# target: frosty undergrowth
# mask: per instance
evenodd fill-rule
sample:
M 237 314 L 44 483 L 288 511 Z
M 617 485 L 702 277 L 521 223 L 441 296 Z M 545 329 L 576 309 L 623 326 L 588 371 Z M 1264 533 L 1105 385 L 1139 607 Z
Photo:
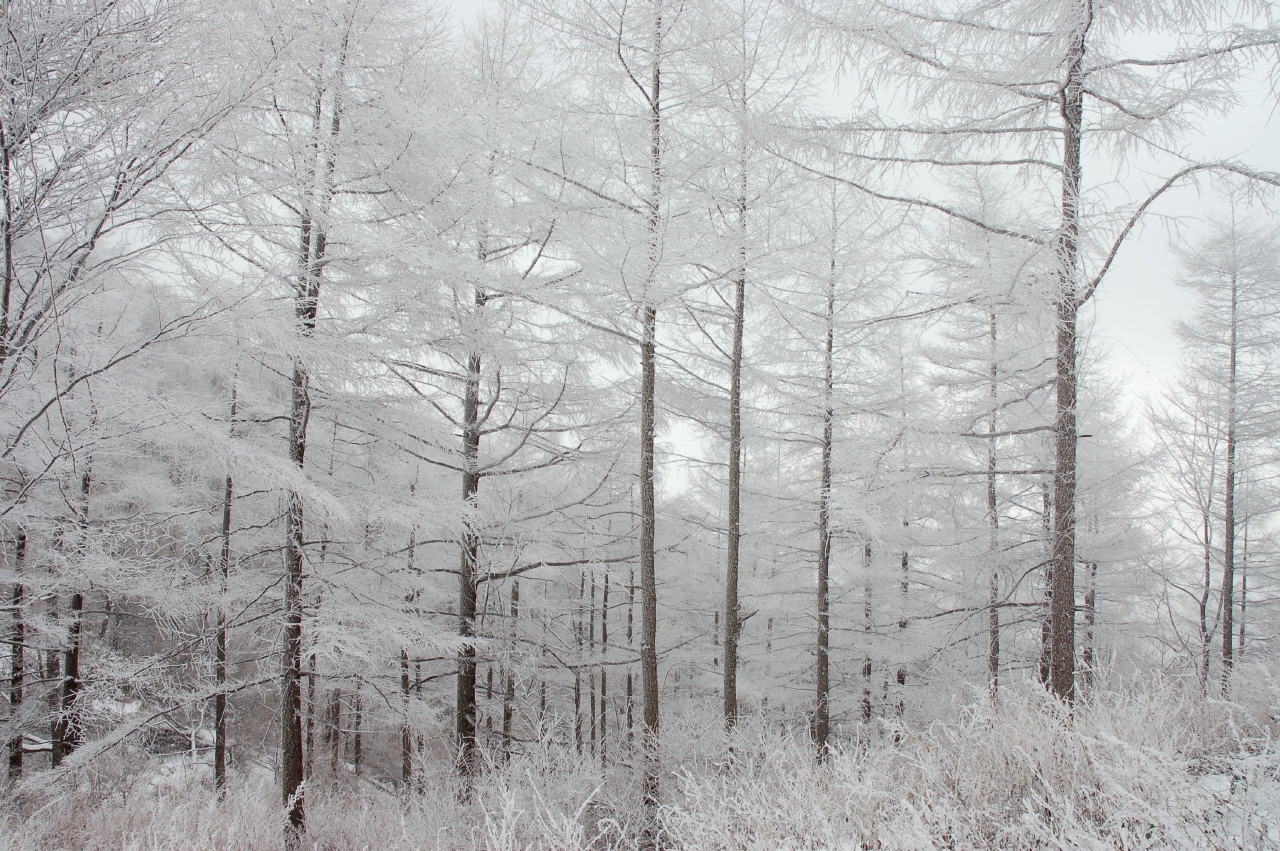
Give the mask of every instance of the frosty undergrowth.
M 1153 683 L 1100 695 L 1069 715 L 1035 688 L 1006 690 L 997 704 L 980 697 L 944 721 L 896 731 L 886 728 L 835 749 L 827 766 L 816 766 L 806 738 L 745 722 L 732 738 L 732 754 L 717 729 L 670 720 L 663 738 L 667 770 L 663 822 L 669 847 L 692 849 L 1280 848 L 1280 750 L 1273 746 L 1280 696 L 1260 670 L 1231 702 L 1204 699 L 1177 683 Z M 421 794 L 398 796 L 363 781 L 310 792 L 307 841 L 316 849 L 573 849 L 630 847 L 637 826 L 638 800 L 632 772 L 623 764 L 601 767 L 562 748 L 544 746 L 485 776 L 471 804 L 457 804 L 448 774 L 430 775 Z M 152 766 L 139 780 L 121 780 L 120 765 L 101 764 L 75 787 L 20 802 L 23 812 L 0 820 L 0 850 L 47 849 L 274 849 L 281 846 L 277 788 L 266 772 L 239 777 L 222 803 L 215 803 L 202 769 L 178 762 Z

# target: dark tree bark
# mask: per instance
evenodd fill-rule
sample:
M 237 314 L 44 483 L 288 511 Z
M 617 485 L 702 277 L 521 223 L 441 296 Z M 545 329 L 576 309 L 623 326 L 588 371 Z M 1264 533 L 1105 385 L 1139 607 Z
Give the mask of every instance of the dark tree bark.
M 726 565 L 723 688 L 723 721 L 728 730 L 736 723 L 738 709 L 737 686 L 738 650 L 741 626 L 739 591 L 739 561 L 741 532 L 742 378 L 747 262 L 747 167 L 744 147 L 739 166 L 739 195 L 737 199 L 739 248 L 739 265 L 734 281 L 733 333 L 730 362 L 727 556 Z M 739 107 L 745 111 L 746 80 L 743 76 Z
M 52 768 L 54 755 L 53 744 L 57 737 L 56 732 L 61 701 L 61 690 L 56 684 L 60 684 L 62 667 L 60 655 L 56 650 L 50 649 L 45 652 L 43 677 L 48 684 L 55 684 L 50 690 L 47 698 L 49 706 L 50 728 L 50 763 Z M 58 601 L 55 596 L 50 602 L 50 609 L 56 609 Z
M 657 601 L 655 563 L 656 513 L 654 467 L 657 308 L 655 291 L 661 247 L 661 210 L 663 167 L 661 78 L 664 28 L 663 0 L 654 0 L 651 80 L 648 93 L 650 144 L 650 193 L 647 201 L 650 269 L 642 306 L 640 416 L 640 488 L 641 514 L 639 547 L 641 604 L 640 654 L 643 707 L 643 762 L 642 797 L 644 818 L 639 845 L 646 851 L 656 847 L 658 842 L 658 812 L 660 789 L 659 686 L 657 651 Z
M 906 615 L 907 597 L 910 587 L 910 563 L 909 552 L 905 547 L 901 554 L 900 567 L 901 572 L 900 585 L 900 592 L 902 597 L 903 613 L 898 622 L 899 632 L 907 630 L 908 620 Z M 898 690 L 898 698 L 896 706 L 896 713 L 899 718 L 903 717 L 905 713 L 905 689 L 907 677 L 906 663 L 899 664 L 895 679 Z M 905 519 L 901 522 L 905 530 L 909 525 L 909 521 Z M 895 745 L 899 735 L 895 732 Z
M 816 703 L 812 730 L 818 761 L 823 763 L 827 759 L 830 716 L 829 652 L 830 646 L 829 580 L 832 539 L 830 525 L 834 413 L 834 381 L 833 364 L 834 342 L 834 312 L 836 277 L 836 263 L 833 244 L 830 265 L 825 317 L 826 321 L 823 366 L 823 399 L 821 461 L 818 522 L 817 598 Z
M 1082 689 L 1086 694 L 1094 687 L 1095 661 L 1094 631 L 1096 620 L 1096 579 L 1098 566 L 1095 561 L 1087 565 L 1087 583 L 1083 603 L 1084 626 L 1085 630 L 1082 645 Z
M 600 742 L 598 724 L 598 713 L 596 673 L 599 667 L 596 655 L 596 622 L 597 618 L 596 599 L 596 593 L 597 585 L 594 571 L 591 576 L 588 621 L 588 665 L 589 716 L 591 751 L 593 755 L 598 754 Z
M 1238 292 L 1237 277 L 1234 270 L 1231 275 L 1228 356 L 1228 396 L 1224 509 L 1224 564 L 1222 582 L 1222 687 L 1224 696 L 1229 692 L 1229 682 L 1233 664 L 1233 633 L 1236 520 L 1235 513 L 1236 492 L 1237 414 L 1237 317 Z
M 352 723 L 352 761 L 355 773 L 358 777 L 362 773 L 363 759 L 363 706 L 362 681 L 357 677 L 354 693 L 354 699 Z
M 1243 659 L 1246 635 L 1247 593 L 1248 539 L 1248 516 L 1246 515 L 1243 523 L 1242 536 L 1241 586 L 1237 652 L 1236 657 L 1238 661 Z
M 516 650 L 517 632 L 517 625 L 520 612 L 520 588 L 518 580 L 513 580 L 510 604 L 510 633 L 512 658 L 507 662 L 503 703 L 502 729 L 503 759 L 508 762 L 511 756 L 514 739 L 513 725 L 514 721 L 515 689 L 514 655 Z
M 989 313 L 990 326 L 990 382 L 989 395 L 991 410 L 988 426 L 987 453 L 986 495 L 989 530 L 988 560 L 989 564 L 988 657 L 988 671 L 989 691 L 994 697 L 999 688 L 1000 648 L 1000 621 L 998 608 L 1000 591 L 998 562 L 999 554 L 999 522 L 996 473 L 996 440 L 998 404 L 997 317 L 995 311 Z
M 870 648 L 872 633 L 873 619 L 871 572 L 873 561 L 872 545 L 869 541 L 864 544 L 863 558 L 864 586 L 863 632 L 866 649 L 863 661 L 862 674 L 863 684 L 861 708 L 862 721 L 869 723 L 872 717 L 871 681 L 873 670 L 873 664 Z
M 15 716 L 23 702 L 25 669 L 25 589 L 20 577 L 25 561 L 27 538 L 25 532 L 19 531 L 16 536 L 14 554 L 15 571 L 19 579 L 13 584 L 11 593 L 12 619 L 10 637 L 10 687 L 9 694 L 10 716 Z M 23 731 L 17 728 L 8 743 L 8 776 L 12 785 L 21 779 L 23 768 Z
M 626 742 L 628 753 L 634 753 L 634 676 L 630 664 L 627 670 L 625 682 L 625 708 Z M 636 587 L 634 567 L 629 571 L 626 638 L 629 651 L 634 651 L 634 616 Z
M 12 224 L 13 205 L 12 192 L 12 169 L 9 136 L 2 121 L 0 121 L 0 214 L 3 218 L 0 222 L 0 251 L 4 255 L 0 260 L 0 309 L 0 367 L 8 360 L 10 328 L 9 318 L 14 278 Z
M 1050 684 L 1052 652 L 1052 624 L 1050 614 L 1052 606 L 1053 584 L 1053 543 L 1052 530 L 1051 487 L 1049 481 L 1044 481 L 1042 487 L 1041 519 L 1043 538 L 1047 557 L 1045 566 L 1044 589 L 1045 598 L 1044 613 L 1040 626 L 1040 650 L 1038 666 L 1038 674 L 1039 682 L 1048 689 Z
M 606 570 L 604 577 L 602 592 L 601 619 L 601 643 L 600 688 L 599 723 L 600 733 L 600 756 L 602 766 L 607 765 L 608 755 L 608 734 L 607 727 L 608 687 L 607 670 L 608 648 L 608 625 L 610 578 Z
M 69 604 L 67 646 L 64 651 L 58 711 L 53 722 L 51 742 L 51 765 L 56 768 L 83 743 L 83 730 L 80 714 L 80 695 L 83 685 L 80 675 L 80 660 L 82 641 L 83 592 L 77 591 L 72 594 Z M 87 541 L 92 480 L 91 459 L 86 465 L 80 479 L 80 501 L 78 522 L 80 538 L 80 554 L 85 555 Z
M 477 512 L 477 496 L 480 483 L 479 458 L 481 431 L 480 401 L 481 357 L 478 352 L 469 355 L 464 393 L 462 501 L 464 509 L 461 555 L 458 613 L 458 633 L 465 643 L 459 654 L 456 690 L 456 768 L 462 780 L 461 795 L 464 800 L 470 800 L 473 779 L 479 769 L 477 732 L 476 665 L 476 649 L 474 643 L 479 573 L 480 542 Z M 475 299 L 476 307 L 484 307 L 485 295 L 477 290 Z
M 343 707 L 342 693 L 340 688 L 333 688 L 330 693 L 327 717 L 325 723 L 325 739 L 330 748 L 330 774 L 336 774 L 340 763 L 343 749 L 342 713 Z
M 225 686 L 226 682 L 227 638 L 226 616 L 224 602 L 221 598 L 217 607 L 216 620 L 214 672 L 217 691 L 214 698 L 214 769 L 215 789 L 220 797 L 226 788 L 227 753 L 226 702 Z M 232 473 L 228 471 L 225 480 L 221 531 L 221 552 L 219 564 L 220 580 L 220 597 L 225 597 L 229 589 L 229 572 L 231 556 L 231 539 L 234 486 Z M 237 394 L 233 383 L 230 411 L 230 432 L 234 437 L 234 425 L 237 409 Z
M 580 756 L 583 752 L 584 739 L 581 712 L 582 697 L 581 674 L 583 663 L 583 617 L 582 612 L 585 596 L 585 571 L 580 569 L 578 595 L 574 610 L 573 630 L 575 643 L 574 690 L 574 733 L 576 751 Z
M 1200 655 L 1200 675 L 1202 694 L 1208 695 L 1212 633 L 1208 620 L 1209 601 L 1212 594 L 1212 576 L 1211 572 L 1212 556 L 1212 496 L 1213 472 L 1211 468 L 1209 487 L 1210 497 L 1206 502 L 1201 514 L 1202 548 L 1202 575 L 1200 593 L 1198 604 L 1198 622 L 1201 642 Z
M 1077 419 L 1077 328 L 1080 299 L 1077 284 L 1080 223 L 1081 145 L 1083 125 L 1084 60 L 1086 36 L 1092 22 L 1092 0 L 1083 0 L 1081 19 L 1071 37 L 1066 56 L 1066 77 L 1060 96 L 1060 111 L 1063 122 L 1062 221 L 1055 248 L 1058 261 L 1057 325 L 1055 363 L 1055 394 L 1056 398 L 1053 512 L 1052 597 L 1050 601 L 1050 625 L 1052 648 L 1050 682 L 1053 694 L 1070 705 L 1075 696 L 1075 568 L 1077 453 L 1078 442 Z
M 83 733 L 79 719 L 79 696 L 83 686 L 80 676 L 80 660 L 83 604 L 83 593 L 77 592 L 71 596 L 69 609 L 68 645 L 63 654 L 59 703 L 59 711 L 54 721 L 51 748 L 52 767 L 58 767 L 83 741 Z
M 400 679 L 403 719 L 401 727 L 401 766 L 402 782 L 407 786 L 412 782 L 413 774 L 414 741 L 410 715 L 412 680 L 408 647 L 402 647 L 400 658 Z M 416 526 L 411 526 L 407 551 L 407 568 L 411 577 L 419 574 L 416 565 Z M 406 608 L 411 614 L 418 596 L 418 588 L 413 588 L 406 595 Z M 411 500 L 416 491 L 416 484 L 411 484 L 410 491 Z
M 299 848 L 305 831 L 304 748 L 301 682 L 304 562 L 304 503 L 301 493 L 291 489 L 287 496 L 281 700 L 281 766 L 282 800 L 286 811 L 285 844 L 287 849 Z M 341 129 L 341 100 L 334 92 L 327 129 L 324 120 L 324 92 L 319 91 L 314 101 L 312 155 L 320 185 L 310 195 L 300 223 L 299 275 L 294 294 L 295 318 L 300 338 L 311 339 L 316 331 L 319 299 L 327 245 L 327 220 L 331 205 L 336 157 L 335 145 Z M 308 427 L 312 408 L 310 371 L 302 357 L 295 357 L 291 385 L 288 445 L 290 460 L 300 470 L 304 469 Z M 336 80 L 341 87 L 346 47 L 338 61 Z

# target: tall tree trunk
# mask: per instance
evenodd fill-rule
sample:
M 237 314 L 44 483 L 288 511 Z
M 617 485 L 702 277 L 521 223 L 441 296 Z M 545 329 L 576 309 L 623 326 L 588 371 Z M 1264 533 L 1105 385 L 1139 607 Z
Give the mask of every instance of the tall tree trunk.
M 1222 582 L 1222 686 L 1224 697 L 1228 692 L 1233 660 L 1233 634 L 1236 519 L 1235 519 L 1237 428 L 1237 304 L 1238 300 L 1237 277 L 1234 270 L 1231 275 L 1230 294 L 1227 434 L 1226 449 L 1226 476 L 1224 502 L 1224 564 Z
M 214 701 L 214 770 L 215 790 L 220 797 L 226 788 L 226 685 L 227 636 L 225 598 L 229 591 L 229 570 L 230 566 L 233 499 L 233 474 L 228 470 L 225 481 L 221 531 L 221 550 L 219 566 L 220 580 L 220 596 L 216 616 L 215 651 L 214 667 L 216 690 Z M 234 426 L 237 409 L 237 392 L 233 382 L 229 421 L 229 433 L 234 438 Z
M 1087 584 L 1083 602 L 1083 609 L 1085 632 L 1082 644 L 1082 689 L 1087 694 L 1093 687 L 1095 678 L 1094 674 L 1096 654 L 1094 643 L 1094 631 L 1096 620 L 1096 588 L 1097 562 L 1092 562 L 1087 565 Z
M 352 722 L 353 726 L 352 735 L 352 761 L 355 773 L 358 777 L 362 773 L 363 757 L 363 705 L 362 680 L 357 677 L 355 681 L 353 713 Z
M 9 645 L 11 662 L 9 700 L 11 718 L 16 717 L 23 700 L 25 669 L 25 591 L 22 579 L 22 571 L 25 561 L 27 538 L 25 532 L 20 530 L 16 535 L 14 555 L 15 571 L 17 578 L 12 587 L 11 603 L 12 607 L 12 619 Z M 8 775 L 11 785 L 21 780 L 23 768 L 23 733 L 20 727 L 13 731 L 8 744 Z
M 412 782 L 413 772 L 414 738 L 410 717 L 412 679 L 408 647 L 402 645 L 400 659 L 402 711 L 403 715 L 401 729 L 401 771 L 403 784 L 407 787 Z M 407 551 L 407 568 L 411 579 L 419 573 L 416 567 L 416 525 L 411 525 Z M 406 609 L 412 614 L 419 590 L 415 587 L 406 593 Z M 411 502 L 416 492 L 416 482 L 410 485 Z
M 589 698 L 590 750 L 593 755 L 597 754 L 599 749 L 599 740 L 596 672 L 598 668 L 596 656 L 596 621 L 597 617 L 596 602 L 596 578 L 593 570 L 591 577 L 588 620 L 588 665 L 587 669 Z
M 574 606 L 573 627 L 575 646 L 574 685 L 574 737 L 576 753 L 582 755 L 584 742 L 581 709 L 582 700 L 581 673 L 584 663 L 583 612 L 585 593 L 585 570 L 580 569 L 578 595 Z
M 287 813 L 286 848 L 300 847 L 305 825 L 303 786 L 304 777 L 301 693 L 304 546 L 303 533 L 303 500 L 300 492 L 291 489 L 287 497 L 284 611 L 281 698 L 281 763 L 282 801 Z M 299 360 L 294 367 L 291 398 L 290 437 L 290 460 L 300 469 L 305 465 L 306 429 L 310 413 L 309 375 Z
M 54 723 L 51 750 L 52 767 L 58 767 L 82 742 L 82 731 L 79 719 L 79 695 L 82 689 L 79 666 L 81 645 L 83 594 L 78 591 L 71 596 L 69 611 L 68 645 L 63 654 L 59 703 L 59 711 Z
M 315 733 L 317 710 L 317 655 L 314 650 L 314 641 L 311 651 L 307 656 L 307 687 L 305 729 L 305 753 L 304 776 L 311 777 L 314 771 Z
M 634 678 L 632 668 L 628 665 L 625 683 L 625 705 L 626 743 L 629 755 L 633 753 L 634 733 Z M 634 652 L 634 617 L 636 584 L 634 566 L 629 570 L 626 639 L 629 652 Z
M 873 561 L 871 541 L 864 543 L 863 560 L 864 586 L 863 628 L 865 649 L 862 672 L 863 685 L 861 713 L 863 722 L 869 722 L 872 717 L 871 682 L 873 667 L 871 652 L 872 624 L 872 592 L 871 573 Z
M 826 325 L 823 359 L 823 398 L 821 460 L 818 523 L 817 595 L 816 702 L 813 725 L 813 736 L 819 762 L 825 762 L 829 752 L 828 744 L 830 717 L 829 651 L 830 647 L 829 581 L 832 538 L 830 524 L 834 412 L 834 381 L 833 364 L 834 342 L 834 313 L 836 280 L 835 237 L 833 232 L 832 256 L 830 262 L 825 318 Z
M 57 725 L 59 721 L 61 698 L 61 691 L 59 687 L 62 668 L 60 654 L 55 650 L 51 649 L 45 652 L 44 667 L 44 678 L 47 683 L 52 684 L 48 697 L 50 717 L 50 759 L 52 768 L 55 753 L 54 743 L 57 739 Z M 50 600 L 50 610 L 56 610 L 59 600 L 55 597 Z
M 80 714 L 80 695 L 83 685 L 80 675 L 80 660 L 82 640 L 82 624 L 84 597 L 82 592 L 76 590 L 70 598 L 67 644 L 63 657 L 59 710 L 53 725 L 51 747 L 51 765 L 57 768 L 83 741 L 83 732 Z M 86 554 L 92 480 L 92 460 L 88 460 L 80 479 L 80 503 L 78 520 L 81 558 Z
M 745 320 L 745 289 L 747 270 L 747 166 L 744 140 L 739 163 L 739 195 L 737 199 L 739 248 L 739 265 L 734 282 L 733 336 L 730 363 L 727 559 L 726 563 L 723 695 L 723 721 L 728 730 L 736 723 L 738 708 L 737 685 L 738 649 L 741 620 L 739 593 L 739 560 L 741 529 L 741 482 L 742 426 L 741 415 L 743 344 Z M 744 72 L 738 107 L 745 112 L 746 80 Z
M 901 554 L 900 565 L 901 574 L 900 583 L 900 592 L 902 597 L 903 613 L 899 620 L 898 625 L 900 632 L 905 631 L 908 625 L 908 619 L 906 615 L 907 601 L 910 586 L 909 577 L 910 560 L 908 551 L 905 547 Z M 906 663 L 899 663 L 895 678 L 898 689 L 898 697 L 896 705 L 896 714 L 900 719 L 905 713 L 905 689 L 907 676 Z M 903 519 L 902 524 L 905 530 L 909 524 L 908 520 Z M 898 736 L 895 732 L 895 744 Z
M 990 382 L 989 393 L 991 409 L 988 427 L 987 456 L 986 497 L 989 531 L 988 561 L 989 569 L 988 652 L 987 668 L 990 694 L 994 697 L 999 689 L 1000 649 L 1000 633 L 999 602 L 1000 597 L 999 554 L 999 522 L 996 473 L 997 462 L 996 439 L 998 408 L 997 317 L 994 310 L 989 313 L 990 359 Z
M 1240 606 L 1240 616 L 1238 630 L 1237 661 L 1242 660 L 1244 652 L 1246 633 L 1247 596 L 1248 516 L 1246 515 L 1243 523 L 1242 538 L 1241 583 Z
M 1080 295 L 1077 288 L 1080 219 L 1081 154 L 1085 40 L 1092 21 L 1092 0 L 1082 0 L 1082 17 L 1070 40 L 1066 57 L 1066 78 L 1060 97 L 1060 112 L 1063 122 L 1062 222 L 1056 245 L 1058 265 L 1057 323 L 1055 365 L 1055 454 L 1053 508 L 1053 594 L 1050 604 L 1052 652 L 1050 681 L 1053 693 L 1070 705 L 1075 695 L 1075 564 L 1077 453 L 1078 436 L 1077 429 L 1077 326 Z
M 602 592 L 601 621 L 601 646 L 599 722 L 600 734 L 600 756 L 602 766 L 607 765 L 608 753 L 607 743 L 608 739 L 607 723 L 608 691 L 607 668 L 608 662 L 608 624 L 610 579 L 607 568 L 604 577 Z
M 505 687 L 503 698 L 502 736 L 504 761 L 509 761 L 512 753 L 515 693 L 515 681 L 514 660 L 516 656 L 518 635 L 517 628 L 520 611 L 520 588 L 518 580 L 513 580 L 510 604 L 510 650 L 511 656 L 506 665 Z
M 1202 512 L 1202 553 L 1203 573 L 1201 583 L 1201 592 L 1198 604 L 1199 629 L 1201 642 L 1199 666 L 1202 693 L 1207 697 L 1212 634 L 1208 621 L 1208 606 L 1212 591 L 1211 559 L 1212 555 L 1212 500 L 1210 497 Z M 1213 472 L 1211 468 L 1209 492 L 1212 496 Z
M 661 206 L 663 177 L 661 75 L 664 31 L 663 0 L 654 0 L 651 86 L 648 92 L 650 143 L 650 189 L 648 201 L 649 272 L 642 304 L 640 422 L 640 497 L 641 503 L 640 548 L 641 623 L 640 638 L 641 684 L 643 696 L 643 759 L 642 800 L 645 815 L 639 844 L 646 851 L 656 847 L 658 842 L 658 810 L 660 789 L 659 688 L 657 652 L 657 605 L 655 551 L 656 513 L 654 467 L 656 392 L 657 275 L 661 252 Z
M 10 333 L 9 316 L 14 277 L 12 226 L 12 169 L 8 135 L 4 124 L 0 121 L 0 215 L 4 216 L 0 224 L 0 252 L 3 256 L 0 260 L 0 336 L 0 368 L 4 367 L 10 353 L 9 340 Z
M 341 689 L 335 687 L 330 692 L 328 710 L 325 724 L 326 730 L 325 738 L 330 750 L 330 774 L 336 774 L 339 766 L 343 748 L 342 716 L 343 702 Z
M 480 540 L 477 496 L 480 483 L 479 458 L 481 431 L 480 406 L 481 354 L 474 352 L 469 355 L 464 393 L 463 428 L 463 463 L 462 486 L 463 521 L 458 612 L 458 631 L 465 644 L 459 654 L 456 689 L 456 767 L 462 779 L 461 795 L 465 800 L 471 797 L 473 779 L 479 768 L 478 756 L 477 723 L 475 622 L 477 609 Z M 475 299 L 476 308 L 484 307 L 485 295 L 477 289 Z
M 1040 651 L 1038 663 L 1038 680 L 1046 688 L 1050 687 L 1052 651 L 1052 633 L 1050 611 L 1052 606 L 1053 584 L 1053 550 L 1051 496 L 1050 482 L 1046 480 L 1042 484 L 1041 524 L 1046 560 L 1043 586 L 1045 598 L 1043 614 L 1040 625 Z
M 285 845 L 290 851 L 300 847 L 305 831 L 304 747 L 301 681 L 302 675 L 302 645 L 304 552 L 304 504 L 301 492 L 291 488 L 287 495 L 281 691 L 281 799 L 286 812 Z M 300 220 L 299 278 L 294 294 L 294 310 L 299 335 L 304 341 L 313 337 L 316 329 L 319 299 L 327 245 L 327 229 L 336 159 L 335 145 L 341 129 L 341 100 L 335 90 L 327 128 L 323 122 L 324 91 L 316 92 L 313 116 L 313 176 L 321 177 Z M 294 358 L 291 386 L 288 445 L 290 461 L 301 472 L 305 467 L 308 425 L 312 408 L 310 371 L 302 355 Z M 334 76 L 341 87 L 345 54 L 345 44 Z M 327 140 L 321 137 L 327 129 Z

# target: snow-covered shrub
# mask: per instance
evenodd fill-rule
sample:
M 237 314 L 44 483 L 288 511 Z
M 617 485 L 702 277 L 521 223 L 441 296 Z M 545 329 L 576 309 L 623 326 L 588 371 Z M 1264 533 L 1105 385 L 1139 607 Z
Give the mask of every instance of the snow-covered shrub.
M 817 766 L 809 739 L 745 717 L 728 738 L 717 722 L 673 716 L 664 727 L 664 832 L 668 847 L 695 851 L 773 849 L 1253 849 L 1280 848 L 1280 753 L 1271 735 L 1280 719 L 1276 688 L 1264 670 L 1239 670 L 1233 701 L 1202 697 L 1197 684 L 1155 679 L 1092 695 L 1069 712 L 1034 685 L 1007 688 L 995 702 L 980 694 L 944 721 L 838 743 L 826 764 Z M 466 803 L 459 802 L 457 781 L 442 762 L 427 772 L 418 792 L 388 790 L 371 777 L 318 785 L 308 796 L 308 846 L 319 851 L 430 849 L 550 849 L 572 851 L 633 848 L 641 815 L 636 772 L 621 741 L 616 742 L 607 765 L 560 743 L 532 743 L 507 763 L 491 764 Z M 268 769 L 243 769 L 219 803 L 209 785 L 208 768 L 183 757 L 150 760 L 140 751 L 120 751 L 64 787 L 17 799 L 0 820 L 0 851 L 107 851 L 252 851 L 281 847 L 279 790 Z

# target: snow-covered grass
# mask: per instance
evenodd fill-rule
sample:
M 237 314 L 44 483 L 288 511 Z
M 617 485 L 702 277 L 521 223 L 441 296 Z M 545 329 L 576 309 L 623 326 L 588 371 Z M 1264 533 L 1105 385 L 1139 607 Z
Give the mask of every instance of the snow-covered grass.
M 1280 722 L 1280 693 L 1264 671 L 1239 671 L 1235 701 L 1204 700 L 1192 686 L 1160 680 L 1101 694 L 1068 713 L 1034 687 L 1006 689 L 997 703 L 980 695 L 949 718 L 918 729 L 882 730 L 836 748 L 826 766 L 816 766 L 808 740 L 747 722 L 726 743 L 717 726 L 671 721 L 663 735 L 667 770 L 663 824 L 668 846 L 691 849 L 931 849 L 1046 848 L 1133 849 L 1280 848 L 1280 752 L 1271 739 Z M 427 776 L 422 793 L 395 795 L 362 780 L 312 789 L 308 801 L 308 845 L 317 849 L 597 849 L 630 847 L 640 817 L 634 772 L 616 763 L 607 769 L 562 748 L 542 747 L 485 776 L 470 803 L 459 804 L 447 772 Z M 207 783 L 177 761 L 146 766 L 104 765 L 54 796 L 20 801 L 23 813 L 0 816 L 0 850 L 71 849 L 275 849 L 281 847 L 278 790 L 267 773 L 238 777 L 222 802 L 215 801 Z
M 667 828 L 679 847 L 706 849 L 870 848 L 881 849 L 988 848 L 1280 848 L 1280 784 L 1275 780 L 1280 754 L 1270 746 L 1275 695 L 1266 687 L 1229 702 L 1203 700 L 1172 684 L 1151 684 L 1101 696 L 1069 713 L 1037 688 L 1003 696 L 999 702 L 977 700 L 948 721 L 866 742 L 837 750 L 826 767 L 815 767 L 807 741 L 759 734 L 739 736 L 735 759 L 717 773 L 684 772 L 679 802 L 667 812 Z

